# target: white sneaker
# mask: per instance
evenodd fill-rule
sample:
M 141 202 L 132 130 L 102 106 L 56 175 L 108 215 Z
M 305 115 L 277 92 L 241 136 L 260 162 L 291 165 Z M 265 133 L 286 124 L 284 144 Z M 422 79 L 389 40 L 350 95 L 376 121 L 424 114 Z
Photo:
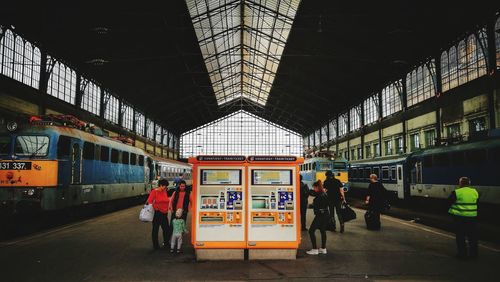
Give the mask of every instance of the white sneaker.
M 312 249 L 306 252 L 306 253 L 310 255 L 318 255 L 319 253 L 318 249 Z
M 327 249 L 325 248 L 320 248 L 318 252 L 320 254 L 327 254 Z

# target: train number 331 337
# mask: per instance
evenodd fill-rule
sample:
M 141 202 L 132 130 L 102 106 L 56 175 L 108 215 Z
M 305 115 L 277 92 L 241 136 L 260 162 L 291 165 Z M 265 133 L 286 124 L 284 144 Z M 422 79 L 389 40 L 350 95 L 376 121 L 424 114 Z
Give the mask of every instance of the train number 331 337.
M 31 168 L 31 162 L 0 162 L 0 170 L 30 170 Z

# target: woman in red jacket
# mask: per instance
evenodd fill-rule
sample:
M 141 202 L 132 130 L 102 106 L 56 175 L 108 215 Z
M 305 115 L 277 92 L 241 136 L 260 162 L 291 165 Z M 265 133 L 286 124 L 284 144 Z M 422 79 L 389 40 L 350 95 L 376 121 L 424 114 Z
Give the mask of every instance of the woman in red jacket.
M 159 249 L 158 234 L 159 228 L 161 225 L 163 236 L 164 246 L 168 246 L 168 242 L 169 240 L 168 236 L 169 224 L 167 219 L 169 204 L 169 198 L 167 192 L 167 187 L 169 183 L 167 179 L 161 179 L 158 183 L 158 188 L 151 191 L 148 198 L 147 203 L 152 204 L 155 211 L 154 216 L 152 223 L 152 240 L 154 249 Z

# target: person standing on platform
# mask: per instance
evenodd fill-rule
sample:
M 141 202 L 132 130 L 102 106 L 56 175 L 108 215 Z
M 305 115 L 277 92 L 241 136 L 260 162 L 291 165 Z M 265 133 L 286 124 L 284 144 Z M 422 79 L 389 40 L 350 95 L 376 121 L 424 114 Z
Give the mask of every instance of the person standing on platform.
M 343 187 L 342 183 L 337 179 L 333 175 L 332 171 L 328 171 L 324 174 L 326 175 L 326 179 L 323 184 L 324 187 L 328 196 L 329 202 L 329 207 L 330 215 L 332 219 L 333 228 L 333 232 L 336 232 L 335 212 L 336 211 L 340 226 L 340 232 L 343 233 L 344 231 L 344 223 L 340 212 L 342 204 L 345 198 Z
M 459 180 L 459 186 L 456 190 L 452 192 L 448 199 L 450 206 L 451 205 L 448 212 L 452 215 L 455 225 L 456 242 L 458 251 L 457 258 L 462 259 L 469 257 L 472 258 L 477 258 L 478 254 L 477 216 L 479 195 L 476 189 L 470 187 L 470 180 L 466 177 L 461 177 Z M 469 247 L 468 253 L 467 254 L 466 240 L 467 239 Z
M 181 180 L 177 189 L 172 195 L 169 208 L 169 211 L 175 211 L 179 209 L 183 210 L 182 218 L 186 221 L 188 212 L 192 201 L 190 193 L 191 192 L 186 190 L 186 182 L 183 180 Z
M 178 188 L 180 183 L 183 179 L 183 173 L 179 173 L 179 175 L 175 177 L 173 181 L 174 183 L 175 188 Z
M 175 213 L 175 217 L 172 221 L 173 232 L 171 240 L 171 247 L 170 252 L 173 253 L 175 248 L 177 247 L 176 253 L 182 253 L 182 236 L 184 233 L 188 233 L 188 232 L 185 221 L 181 218 L 183 214 L 183 213 L 182 209 L 177 209 Z
M 378 180 L 378 176 L 375 174 L 370 174 L 370 183 L 368 187 L 368 190 L 365 202 L 368 206 L 368 210 L 371 214 L 373 216 L 372 221 L 374 224 L 374 230 L 379 230 L 381 226 L 380 219 L 380 213 L 385 209 L 386 203 L 386 193 L 387 191 L 383 185 Z
M 167 217 L 168 213 L 169 203 L 169 198 L 166 190 L 169 184 L 168 180 L 164 179 L 160 179 L 158 183 L 158 188 L 151 191 L 147 200 L 147 204 L 152 204 L 154 209 L 154 215 L 152 223 L 152 240 L 154 249 L 159 249 L 160 247 L 158 240 L 158 236 L 159 228 L 161 225 L 163 236 L 163 245 L 168 247 L 169 235 L 169 225 Z
M 302 181 L 303 179 L 302 175 L 300 175 L 300 202 L 301 222 L 301 227 L 302 231 L 307 231 L 306 224 L 306 217 L 308 205 L 308 198 L 310 194 L 309 187 L 309 186 Z
M 330 217 L 328 209 L 329 207 L 329 200 L 327 195 L 322 185 L 320 179 L 313 184 L 315 197 L 313 201 L 313 207 L 315 216 L 311 224 L 309 229 L 309 233 L 312 245 L 312 249 L 306 252 L 307 254 L 312 255 L 325 254 L 327 253 L 326 246 L 326 230 Z M 315 235 L 315 231 L 319 228 L 321 235 L 321 247 L 322 248 L 318 249 Z

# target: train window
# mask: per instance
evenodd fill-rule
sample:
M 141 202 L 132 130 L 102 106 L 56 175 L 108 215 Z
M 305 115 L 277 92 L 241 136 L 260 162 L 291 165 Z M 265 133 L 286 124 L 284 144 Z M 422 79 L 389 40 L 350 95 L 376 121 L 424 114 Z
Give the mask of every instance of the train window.
M 316 170 L 316 164 L 315 161 L 312 165 L 312 170 Z
M 491 163 L 499 164 L 500 156 L 500 148 L 491 148 L 493 149 L 489 149 L 488 156 Z
M 21 135 L 17 136 L 15 146 L 15 154 L 22 156 L 39 157 L 46 156 L 48 152 L 49 146 L 49 137 L 45 136 L 37 136 Z
M 454 166 L 461 166 L 465 164 L 464 152 L 454 152 L 451 155 L 451 159 L 453 167 Z
M 465 152 L 465 155 L 467 160 L 467 164 L 470 165 L 475 165 L 484 163 L 486 160 L 486 150 L 482 149 L 479 149 L 475 150 L 470 150 Z
M 83 158 L 89 160 L 93 160 L 95 155 L 95 145 L 92 143 L 88 142 L 84 142 L 83 151 Z
M 62 135 L 60 136 L 59 137 L 57 147 L 57 157 L 60 158 L 68 157 L 70 155 L 71 147 L 71 137 L 70 137 Z
M 433 165 L 432 155 L 429 155 L 424 157 L 423 166 L 429 168 L 427 167 L 432 167 Z
M 133 153 L 131 153 L 130 156 L 130 164 L 132 165 L 136 165 L 137 163 L 137 155 Z
M 373 167 L 373 174 L 376 174 L 378 176 L 376 177 L 380 177 L 379 171 L 379 167 Z
M 100 160 L 100 156 L 101 146 L 99 145 L 95 145 L 94 159 L 96 160 Z
M 368 179 L 370 176 L 371 172 L 371 168 L 365 168 L 364 170 L 364 174 L 363 178 L 364 178 Z
M 402 168 L 400 167 L 398 167 L 398 180 L 402 180 Z
M 396 173 L 396 167 L 394 166 L 390 168 L 390 173 L 392 181 L 393 180 L 397 180 Z
M 389 179 L 389 168 L 387 167 L 383 167 L 382 170 L 382 179 L 387 180 Z
M 109 147 L 103 146 L 101 146 L 100 159 L 101 161 L 105 161 L 108 162 L 109 160 Z
M 115 149 L 112 149 L 111 152 L 111 162 L 114 163 L 118 163 L 119 159 L 119 151 Z
M 124 151 L 122 153 L 122 158 L 121 162 L 124 164 L 129 164 L 129 153 Z
M 440 153 L 442 154 L 438 154 L 434 155 L 434 159 L 433 159 L 435 167 L 436 166 L 448 166 L 450 165 L 449 154 L 445 153 Z
M 144 156 L 143 155 L 139 155 L 138 165 L 140 166 L 144 166 Z

